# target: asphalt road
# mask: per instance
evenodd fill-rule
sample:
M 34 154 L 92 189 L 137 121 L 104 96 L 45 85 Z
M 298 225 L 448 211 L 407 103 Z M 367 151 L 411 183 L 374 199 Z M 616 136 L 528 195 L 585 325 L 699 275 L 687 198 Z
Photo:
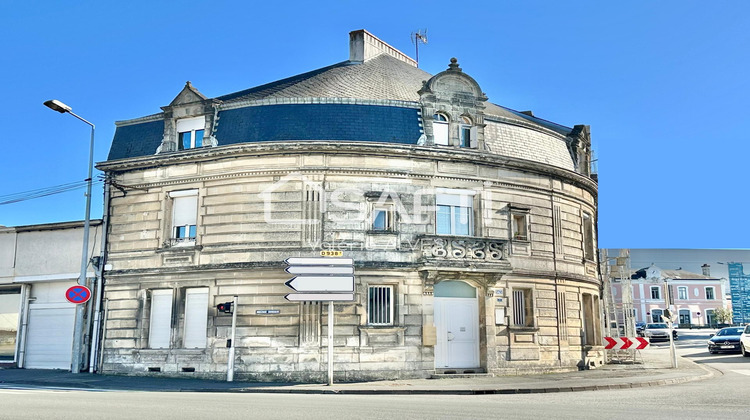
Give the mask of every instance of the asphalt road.
M 638 417 L 692 419 L 720 418 L 725 419 L 750 419 L 750 359 L 737 354 L 710 355 L 706 349 L 707 332 L 700 333 L 684 332 L 677 343 L 678 353 L 717 371 L 717 375 L 711 379 L 670 386 L 587 392 L 521 395 L 443 396 L 416 395 L 410 396 L 244 394 L 133 392 L 92 392 L 37 389 L 0 389 L 0 419 L 207 419 L 360 419 L 499 419 L 630 419 Z M 669 344 L 654 344 L 663 348 Z

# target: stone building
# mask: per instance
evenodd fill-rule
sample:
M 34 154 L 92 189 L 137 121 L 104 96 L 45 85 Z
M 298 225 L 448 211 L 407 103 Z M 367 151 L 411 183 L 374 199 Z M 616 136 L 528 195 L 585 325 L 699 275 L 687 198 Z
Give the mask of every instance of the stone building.
M 236 377 L 240 379 L 316 381 L 327 376 L 327 304 L 287 301 L 285 258 L 319 256 L 322 250 L 340 250 L 355 261 L 355 302 L 335 303 L 335 380 L 425 377 L 435 373 L 482 372 L 501 374 L 574 369 L 602 364 L 596 236 L 597 182 L 590 172 L 590 136 L 588 126 L 566 127 L 491 103 L 478 84 L 452 58 L 446 70 L 432 75 L 416 67 L 415 61 L 364 30 L 350 32 L 350 57 L 347 61 L 235 93 L 208 99 L 189 83 L 159 114 L 118 122 L 108 160 L 97 165 L 112 182 L 106 280 L 107 318 L 105 322 L 102 371 L 132 374 L 196 375 L 219 378 L 226 374 L 231 317 L 216 310 L 216 305 L 237 298 Z

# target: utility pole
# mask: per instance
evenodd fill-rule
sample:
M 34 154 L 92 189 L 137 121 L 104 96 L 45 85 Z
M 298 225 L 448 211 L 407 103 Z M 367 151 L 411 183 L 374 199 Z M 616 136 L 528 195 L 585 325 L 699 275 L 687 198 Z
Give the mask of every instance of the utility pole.
M 673 300 L 671 296 L 671 289 L 668 282 L 668 278 L 664 278 L 665 298 L 665 312 L 662 317 L 666 321 L 669 328 L 670 351 L 671 363 L 672 368 L 677 368 L 677 362 L 676 351 L 674 341 L 673 330 L 673 323 L 672 319 L 673 311 L 671 304 Z

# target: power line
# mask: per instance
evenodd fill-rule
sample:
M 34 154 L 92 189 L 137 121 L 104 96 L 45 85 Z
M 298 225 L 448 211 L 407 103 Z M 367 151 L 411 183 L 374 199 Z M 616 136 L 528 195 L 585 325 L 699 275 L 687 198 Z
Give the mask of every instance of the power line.
M 69 183 L 16 193 L 4 195 L 0 195 L 0 205 L 5 205 L 34 199 L 62 193 L 84 188 L 87 186 L 87 180 Z M 94 179 L 91 184 L 101 184 L 103 181 L 99 179 Z

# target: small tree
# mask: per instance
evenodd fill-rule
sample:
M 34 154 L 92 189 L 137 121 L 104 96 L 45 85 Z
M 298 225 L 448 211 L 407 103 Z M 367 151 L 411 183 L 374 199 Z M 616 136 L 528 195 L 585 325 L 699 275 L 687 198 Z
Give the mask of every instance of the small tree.
M 724 324 L 731 324 L 732 320 L 732 310 L 722 307 L 714 310 L 714 316 L 717 323 Z

